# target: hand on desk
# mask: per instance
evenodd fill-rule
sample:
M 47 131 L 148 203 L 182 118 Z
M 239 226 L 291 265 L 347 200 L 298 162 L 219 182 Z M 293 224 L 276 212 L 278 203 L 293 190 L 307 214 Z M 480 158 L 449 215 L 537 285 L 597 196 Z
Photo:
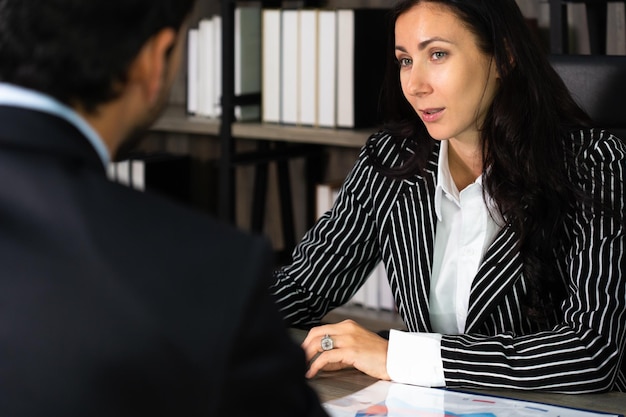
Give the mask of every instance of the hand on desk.
M 385 380 L 390 380 L 386 369 L 386 365 L 388 341 L 375 333 L 365 329 L 352 320 L 346 320 L 339 323 L 320 326 L 311 329 L 302 343 L 302 347 L 310 364 L 306 377 L 311 378 L 321 370 L 329 371 L 342 369 L 351 366 L 373 377 Z M 329 350 L 322 350 L 322 339 L 326 334 L 332 338 L 333 348 Z

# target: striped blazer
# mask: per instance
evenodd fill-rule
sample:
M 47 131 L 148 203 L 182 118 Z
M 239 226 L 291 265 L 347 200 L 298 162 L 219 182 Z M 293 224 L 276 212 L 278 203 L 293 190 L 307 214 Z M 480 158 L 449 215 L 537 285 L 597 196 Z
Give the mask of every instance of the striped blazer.
M 608 216 L 576 210 L 567 217 L 567 243 L 554 251 L 555 262 L 567 285 L 568 294 L 549 326 L 540 328 L 525 316 L 521 303 L 527 283 L 522 273 L 522 259 L 516 248 L 517 235 L 505 225 L 487 251 L 472 284 L 465 335 L 443 335 L 441 352 L 447 387 L 494 387 L 576 393 L 616 390 L 626 391 L 626 366 L 622 360 L 626 336 L 626 232 L 623 224 Z M 317 324 L 328 311 L 347 302 L 363 283 L 369 273 L 380 260 L 384 262 L 398 311 L 410 332 L 432 332 L 429 316 L 429 291 L 436 223 L 434 201 L 439 147 L 437 143 L 425 172 L 407 180 L 391 180 L 376 171 L 365 147 L 342 186 L 335 205 L 309 230 L 293 253 L 293 263 L 276 270 L 271 289 L 287 322 L 294 327 Z M 625 211 L 626 146 L 606 131 L 585 130 L 575 133 L 567 144 L 578 157 L 576 166 L 569 167 L 570 179 L 620 213 Z M 383 131 L 369 137 L 368 144 L 387 166 L 400 164 L 400 147 Z

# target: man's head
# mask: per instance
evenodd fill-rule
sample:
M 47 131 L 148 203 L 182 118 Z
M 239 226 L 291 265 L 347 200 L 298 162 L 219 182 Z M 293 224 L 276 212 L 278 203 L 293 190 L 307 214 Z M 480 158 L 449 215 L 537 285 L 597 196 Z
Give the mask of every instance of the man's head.
M 192 9 L 194 0 L 0 0 L 0 81 L 11 83 L 46 93 L 67 104 L 91 112 L 101 104 L 116 98 L 127 79 L 129 67 L 147 40 L 165 28 L 170 28 L 177 34 Z
M 185 39 L 186 21 L 196 0 L 0 0 L 0 81 L 35 90 L 53 97 L 76 110 L 100 135 L 114 160 L 122 158 L 126 150 L 132 149 L 144 130 L 153 122 L 166 102 L 181 56 L 182 45 Z

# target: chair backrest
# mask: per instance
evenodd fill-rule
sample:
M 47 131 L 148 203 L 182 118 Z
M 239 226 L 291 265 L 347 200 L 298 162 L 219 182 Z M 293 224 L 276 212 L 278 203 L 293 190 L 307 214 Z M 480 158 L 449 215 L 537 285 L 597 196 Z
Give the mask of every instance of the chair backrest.
M 592 118 L 599 126 L 610 131 L 622 140 L 626 142 L 626 56 L 610 55 L 586 55 L 552 54 L 550 58 L 550 62 L 561 77 L 577 102 Z

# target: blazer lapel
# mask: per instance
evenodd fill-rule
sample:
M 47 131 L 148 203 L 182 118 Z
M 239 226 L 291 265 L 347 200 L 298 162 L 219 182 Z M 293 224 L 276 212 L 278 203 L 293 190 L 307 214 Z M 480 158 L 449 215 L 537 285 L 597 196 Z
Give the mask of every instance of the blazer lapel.
M 432 332 L 429 311 L 429 301 L 430 279 L 432 271 L 432 265 L 436 219 L 434 207 L 434 188 L 436 172 L 432 167 L 436 162 L 438 146 L 431 158 L 431 166 L 425 170 L 424 175 L 410 180 L 404 180 L 403 198 L 398 198 L 391 208 L 391 213 L 386 222 L 386 250 L 383 250 L 383 257 L 392 265 L 387 265 L 393 273 L 390 277 L 392 285 L 397 285 L 403 292 L 399 310 L 410 331 Z
M 517 246 L 518 242 L 517 234 L 513 232 L 509 226 L 505 226 L 500 232 L 488 250 L 473 282 L 470 293 L 469 306 L 465 332 L 470 333 L 474 331 L 479 327 L 507 293 L 517 280 L 521 279 L 523 263 Z

